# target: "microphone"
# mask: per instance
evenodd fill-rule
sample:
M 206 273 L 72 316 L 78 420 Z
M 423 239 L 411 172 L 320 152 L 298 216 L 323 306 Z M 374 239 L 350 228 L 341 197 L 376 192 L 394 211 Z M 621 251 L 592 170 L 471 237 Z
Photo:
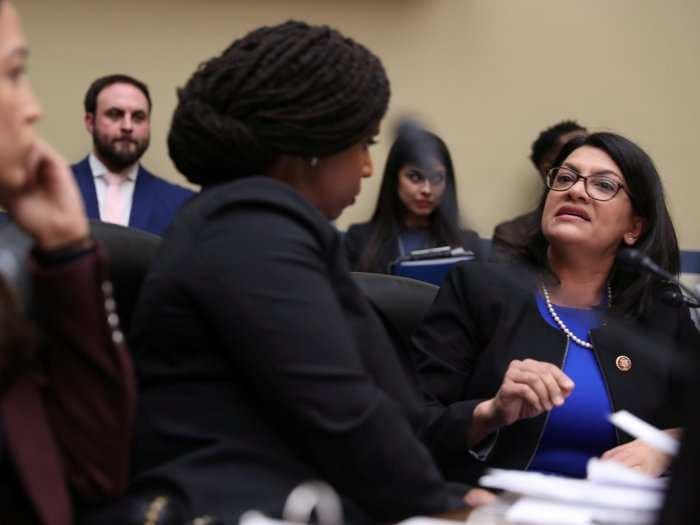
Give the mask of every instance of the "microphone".
M 685 305 L 692 308 L 696 308 L 700 307 L 700 297 L 692 290 L 681 282 L 673 275 L 656 264 L 650 257 L 635 249 L 631 248 L 625 248 L 618 251 L 616 257 L 616 261 L 625 267 L 638 271 L 649 273 L 680 288 L 686 295 L 677 291 L 672 289 L 663 292 L 662 299 L 669 304 L 676 306 L 680 306 Z

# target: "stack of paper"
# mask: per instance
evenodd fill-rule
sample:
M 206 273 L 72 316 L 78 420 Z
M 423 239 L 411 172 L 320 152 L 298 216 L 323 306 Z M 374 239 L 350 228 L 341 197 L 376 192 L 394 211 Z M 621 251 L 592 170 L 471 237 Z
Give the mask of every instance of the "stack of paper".
M 666 480 L 651 477 L 617 463 L 595 459 L 589 460 L 587 478 L 583 480 L 529 472 L 492 469 L 480 479 L 480 484 L 488 488 L 501 489 L 522 495 L 506 512 L 507 523 L 554 525 L 621 524 L 637 525 L 652 524 L 663 503 Z M 652 446 L 669 454 L 675 454 L 678 448 L 676 440 L 626 412 L 619 412 L 611 416 L 611 421 L 622 429 Z

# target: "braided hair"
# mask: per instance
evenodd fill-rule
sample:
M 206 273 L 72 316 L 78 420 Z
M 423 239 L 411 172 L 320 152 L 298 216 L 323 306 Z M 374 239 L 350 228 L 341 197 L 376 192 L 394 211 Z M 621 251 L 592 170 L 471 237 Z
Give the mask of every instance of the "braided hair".
M 380 60 L 366 48 L 327 26 L 312 26 L 296 20 L 275 26 L 258 28 L 232 44 L 222 54 L 202 63 L 179 93 L 179 102 L 174 114 L 168 138 L 169 154 L 178 170 L 191 182 L 205 186 L 263 173 L 282 155 L 313 157 L 336 154 L 372 135 L 386 111 L 390 94 L 389 83 Z

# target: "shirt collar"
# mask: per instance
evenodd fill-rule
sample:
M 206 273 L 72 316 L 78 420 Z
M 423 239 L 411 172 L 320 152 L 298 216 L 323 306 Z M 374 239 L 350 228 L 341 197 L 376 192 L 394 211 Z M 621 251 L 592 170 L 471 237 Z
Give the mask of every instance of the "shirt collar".
M 108 171 L 107 167 L 100 161 L 94 153 L 89 153 L 89 164 L 94 178 L 102 178 Z M 139 167 L 139 163 L 137 162 L 126 171 L 125 176 L 129 181 L 134 182 L 137 176 Z

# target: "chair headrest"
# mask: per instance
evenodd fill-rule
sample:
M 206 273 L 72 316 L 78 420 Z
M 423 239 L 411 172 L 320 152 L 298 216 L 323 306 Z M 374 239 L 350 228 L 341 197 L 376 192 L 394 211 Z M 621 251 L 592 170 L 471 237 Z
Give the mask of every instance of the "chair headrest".
M 405 337 L 409 337 L 418 327 L 434 300 L 439 288 L 429 283 L 392 275 L 372 273 L 353 272 L 352 276 L 357 284 L 372 304 L 392 327 Z

